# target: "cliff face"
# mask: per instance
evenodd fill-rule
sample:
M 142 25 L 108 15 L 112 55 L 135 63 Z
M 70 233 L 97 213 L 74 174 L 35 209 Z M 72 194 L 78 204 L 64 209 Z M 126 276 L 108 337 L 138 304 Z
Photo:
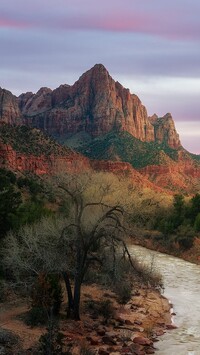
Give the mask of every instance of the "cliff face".
M 144 168 L 140 169 L 139 168 L 139 172 L 146 178 L 153 183 L 164 188 L 174 191 L 179 191 L 183 193 L 195 193 L 199 192 L 200 186 L 200 166 L 196 161 L 196 163 L 183 151 L 178 151 L 179 156 L 177 162 L 174 162 L 172 159 L 168 164 L 162 165 L 149 165 Z
M 5 144 L 0 143 L 0 168 L 5 168 L 17 172 L 24 172 L 28 171 L 37 175 L 42 175 L 46 174 L 48 175 L 52 175 L 63 172 L 79 172 L 84 171 L 90 169 L 90 163 L 88 159 L 74 152 L 68 155 L 56 155 L 52 154 L 48 156 L 42 154 L 39 156 L 32 154 L 28 154 L 15 151 L 11 145 Z
M 160 119 L 156 114 L 149 118 L 149 120 L 154 128 L 154 133 L 155 141 L 159 143 L 165 142 L 171 147 L 175 149 L 181 146 L 181 142 L 180 142 L 178 133 L 176 131 L 174 122 L 172 117 L 170 113 L 167 113 L 164 117 L 160 117 Z
M 10 124 L 23 124 L 23 120 L 21 112 L 18 104 L 18 100 L 16 96 L 13 95 L 10 91 L 0 88 L 0 121 Z
M 123 162 L 101 161 L 94 160 L 92 161 L 81 155 L 73 152 L 67 155 L 56 155 L 52 154 L 48 156 L 42 154 L 38 156 L 32 154 L 28 154 L 15 151 L 11 145 L 0 143 L 0 168 L 5 168 L 17 172 L 30 172 L 39 176 L 46 175 L 57 175 L 57 173 L 79 173 L 85 171 L 94 171 L 98 172 L 101 171 L 113 173 L 119 176 L 128 178 L 130 182 L 132 182 L 135 187 L 140 188 L 150 188 L 157 192 L 164 192 L 164 190 L 151 182 L 136 170 L 128 163 Z
M 168 114 L 162 118 L 148 117 L 146 109 L 137 96 L 130 93 L 129 89 L 125 89 L 120 83 L 114 81 L 104 66 L 100 64 L 98 64 L 82 75 L 78 81 L 73 86 L 63 85 L 53 91 L 47 88 L 42 88 L 35 94 L 30 92 L 20 95 L 18 99 L 10 93 L 4 90 L 0 90 L 4 93 L 0 102 L 1 121 L 9 123 L 25 123 L 30 126 L 38 128 L 43 130 L 49 134 L 57 137 L 68 136 L 81 132 L 89 133 L 92 137 L 96 137 L 114 130 L 119 131 L 126 131 L 141 141 L 151 142 L 156 141 L 160 142 L 164 141 L 171 147 L 176 148 L 180 146 L 180 141 L 175 129 L 172 117 Z

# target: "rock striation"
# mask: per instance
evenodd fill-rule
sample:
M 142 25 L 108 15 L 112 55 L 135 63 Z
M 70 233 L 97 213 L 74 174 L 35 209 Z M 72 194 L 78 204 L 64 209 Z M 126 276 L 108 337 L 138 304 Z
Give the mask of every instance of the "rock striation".
M 51 154 L 48 156 L 44 154 L 37 156 L 33 154 L 29 154 L 21 152 L 16 151 L 12 146 L 8 144 L 4 144 L 0 143 L 0 168 L 5 168 L 17 172 L 30 172 L 37 175 L 54 175 L 58 173 L 68 172 L 77 173 L 91 169 L 89 160 L 81 155 L 74 152 L 67 154 L 59 155 Z

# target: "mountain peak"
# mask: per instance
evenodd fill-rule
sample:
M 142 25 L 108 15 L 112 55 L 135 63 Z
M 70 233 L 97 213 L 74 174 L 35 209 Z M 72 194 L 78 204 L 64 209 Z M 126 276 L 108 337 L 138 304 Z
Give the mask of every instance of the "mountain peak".
M 109 77 L 109 74 L 107 70 L 103 64 L 95 64 L 94 66 L 82 74 L 83 75 L 79 78 L 78 82 L 83 79 L 84 81 L 86 80 L 90 80 L 92 78 L 99 80 L 103 80 L 108 77 Z M 77 83 L 76 81 L 75 85 Z M 112 79 L 111 76 L 110 78 Z
M 100 63 L 99 64 L 95 64 L 90 70 L 100 71 L 104 71 L 108 72 L 108 71 L 104 65 Z

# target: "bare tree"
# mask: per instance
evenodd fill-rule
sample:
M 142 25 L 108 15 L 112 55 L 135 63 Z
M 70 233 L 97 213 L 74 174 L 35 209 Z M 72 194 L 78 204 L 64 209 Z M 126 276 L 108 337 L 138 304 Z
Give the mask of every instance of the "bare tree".
M 20 230 L 17 234 L 11 232 L 6 239 L 7 243 L 4 252 L 5 257 L 4 262 L 8 267 L 12 269 L 20 282 L 24 279 L 26 282 L 31 281 L 33 276 L 37 275 L 41 272 L 61 273 L 64 279 L 68 298 L 68 315 L 76 319 L 80 319 L 80 307 L 81 287 L 85 276 L 88 270 L 91 266 L 99 269 L 104 266 L 108 256 L 112 258 L 113 262 L 113 275 L 115 271 L 116 256 L 121 248 L 120 254 L 122 258 L 128 257 L 131 262 L 127 247 L 124 241 L 124 207 L 116 199 L 115 203 L 110 204 L 111 196 L 116 186 L 117 181 L 103 180 L 102 175 L 83 174 L 82 176 L 74 175 L 69 175 L 57 178 L 53 181 L 56 187 L 71 200 L 70 207 L 70 213 L 67 218 L 44 219 L 33 226 L 26 226 Z
M 115 261 L 117 252 L 119 252 L 119 248 L 122 247 L 122 256 L 126 255 L 130 256 L 123 238 L 125 233 L 124 222 L 124 207 L 116 201 L 116 204 L 109 205 L 109 196 L 113 187 L 110 181 L 106 183 L 102 181 L 99 184 L 99 178 L 98 173 L 96 176 L 89 174 L 84 174 L 81 179 L 76 176 L 61 177 L 57 179 L 58 187 L 71 198 L 71 222 L 64 228 L 63 233 L 68 236 L 69 248 L 74 258 L 73 262 L 74 280 L 74 289 L 73 296 L 69 277 L 67 272 L 63 273 L 68 293 L 69 305 L 68 314 L 72 313 L 75 319 L 79 319 L 79 311 L 81 291 L 81 287 L 86 274 L 91 265 L 101 267 L 108 256 L 108 253 L 113 256 L 113 266 Z

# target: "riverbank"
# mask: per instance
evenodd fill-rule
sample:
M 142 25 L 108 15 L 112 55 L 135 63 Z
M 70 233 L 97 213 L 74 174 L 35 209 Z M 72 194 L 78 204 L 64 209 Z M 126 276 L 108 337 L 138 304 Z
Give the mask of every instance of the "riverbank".
M 133 353 L 137 355 L 153 354 L 156 351 L 154 345 L 158 337 L 164 334 L 165 330 L 170 328 L 171 320 L 169 301 L 157 291 L 151 289 L 138 287 L 134 289 L 132 298 L 125 306 L 118 303 L 116 297 L 110 290 L 101 289 L 95 285 L 83 287 L 81 307 L 81 321 L 74 321 L 65 319 L 64 310 L 67 304 L 64 304 L 60 322 L 60 330 L 64 336 L 65 350 L 70 348 L 71 354 L 76 355 L 81 354 L 82 349 L 88 350 L 87 354 L 99 354 L 103 355 L 116 354 Z M 21 346 L 21 350 L 20 354 L 37 354 L 36 345 L 41 335 L 46 331 L 44 327 L 29 327 L 23 322 L 24 315 L 28 309 L 27 305 L 16 298 L 15 302 L 1 304 L 0 312 L 1 320 L 1 328 L 11 331 L 19 337 Z M 100 304 L 103 300 L 112 301 L 112 310 L 108 316 L 95 313 L 95 305 Z
M 153 238 L 150 237 L 150 231 L 147 238 L 139 236 L 131 236 L 129 240 L 129 243 L 142 246 L 148 249 L 156 251 L 177 257 L 195 264 L 200 265 L 200 238 L 196 238 L 195 237 L 193 246 L 190 249 L 186 250 L 181 249 L 178 245 L 174 245 L 174 247 L 169 249 L 170 248 L 160 243 Z M 154 234 L 154 232 L 151 233 Z

